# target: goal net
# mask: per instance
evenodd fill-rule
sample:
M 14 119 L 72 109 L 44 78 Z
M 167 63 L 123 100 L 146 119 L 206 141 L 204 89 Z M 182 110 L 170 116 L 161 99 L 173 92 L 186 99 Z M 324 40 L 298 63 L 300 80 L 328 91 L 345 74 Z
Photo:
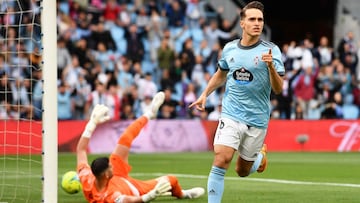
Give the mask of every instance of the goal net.
M 57 202 L 57 120 L 56 89 L 56 69 L 50 72 L 51 63 L 56 62 L 56 1 L 26 0 L 0 0 L 0 7 L 0 202 Z M 52 106 L 47 105 L 51 99 Z M 48 20 L 43 20 L 45 15 Z

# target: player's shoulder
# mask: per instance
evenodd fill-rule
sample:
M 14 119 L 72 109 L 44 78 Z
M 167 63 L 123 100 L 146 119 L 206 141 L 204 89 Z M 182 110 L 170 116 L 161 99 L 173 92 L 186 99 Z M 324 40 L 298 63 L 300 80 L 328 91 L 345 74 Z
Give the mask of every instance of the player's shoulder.
M 267 47 L 267 48 L 271 48 L 278 47 L 274 42 L 261 39 L 260 42 L 261 45 Z
M 226 43 L 223 49 L 225 50 L 226 49 L 236 48 L 238 46 L 239 42 L 240 39 L 236 39 L 232 40 Z

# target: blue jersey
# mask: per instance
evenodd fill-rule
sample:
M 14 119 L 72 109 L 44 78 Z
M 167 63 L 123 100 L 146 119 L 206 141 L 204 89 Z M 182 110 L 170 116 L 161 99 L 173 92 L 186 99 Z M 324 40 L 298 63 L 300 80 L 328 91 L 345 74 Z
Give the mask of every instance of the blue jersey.
M 261 40 L 257 43 L 251 46 L 245 47 L 240 45 L 239 38 L 226 44 L 223 50 L 222 55 L 218 62 L 219 67 L 223 71 L 228 71 L 227 75 L 227 79 L 224 96 L 222 102 L 222 114 L 221 116 L 245 123 L 246 125 L 264 129 L 267 128 L 270 117 L 270 102 L 271 86 L 268 67 L 266 63 L 261 60 L 263 54 L 268 53 L 270 48 L 272 50 L 273 62 L 276 70 L 280 75 L 284 75 L 285 71 L 283 63 L 281 59 L 281 52 L 278 46 L 273 43 Z

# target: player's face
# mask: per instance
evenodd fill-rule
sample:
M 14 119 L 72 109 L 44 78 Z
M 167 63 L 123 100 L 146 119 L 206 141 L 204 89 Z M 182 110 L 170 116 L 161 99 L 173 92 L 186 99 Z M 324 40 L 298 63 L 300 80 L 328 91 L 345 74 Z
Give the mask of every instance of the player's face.
M 263 13 L 260 10 L 256 9 L 248 9 L 245 13 L 245 18 L 240 21 L 240 25 L 246 35 L 248 35 L 252 37 L 257 37 L 261 35 L 263 29 L 264 23 Z
M 107 178 L 111 178 L 113 175 L 113 169 L 111 164 L 109 162 L 109 167 L 106 169 L 105 174 Z

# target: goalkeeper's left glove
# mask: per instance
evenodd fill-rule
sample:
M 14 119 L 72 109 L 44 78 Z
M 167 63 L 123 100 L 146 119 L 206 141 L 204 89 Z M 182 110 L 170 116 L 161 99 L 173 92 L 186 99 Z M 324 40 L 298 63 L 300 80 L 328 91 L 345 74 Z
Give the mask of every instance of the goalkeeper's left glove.
M 161 178 L 157 184 L 154 189 L 147 193 L 141 196 L 143 202 L 148 202 L 152 200 L 153 200 L 159 196 L 160 196 L 164 193 L 170 190 L 171 188 L 170 181 L 165 178 Z
M 106 106 L 102 104 L 97 104 L 92 111 L 90 118 L 85 128 L 85 130 L 82 136 L 89 138 L 90 138 L 97 125 L 104 122 L 109 120 L 110 118 L 109 114 L 108 116 L 107 114 L 109 110 L 110 109 Z

